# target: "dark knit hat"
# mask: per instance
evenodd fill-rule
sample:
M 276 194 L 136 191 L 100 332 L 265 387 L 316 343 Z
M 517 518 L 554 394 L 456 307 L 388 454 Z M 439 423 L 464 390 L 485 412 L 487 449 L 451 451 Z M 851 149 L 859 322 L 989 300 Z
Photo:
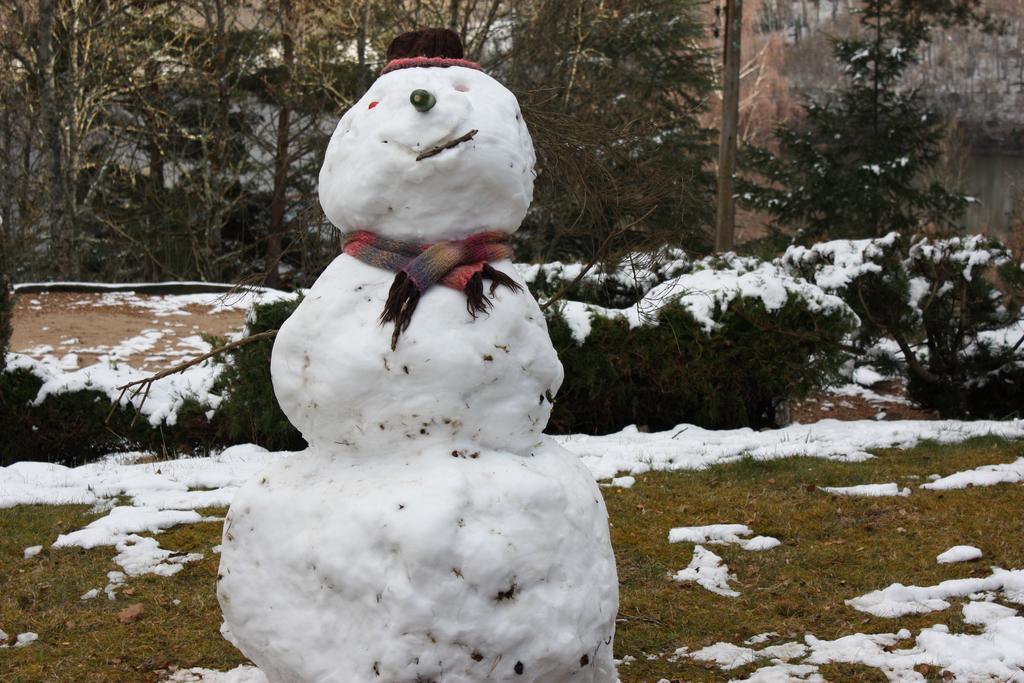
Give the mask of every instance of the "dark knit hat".
M 480 64 L 464 59 L 464 48 L 459 35 L 453 31 L 445 28 L 428 28 L 404 33 L 394 38 L 388 47 L 386 55 L 387 63 L 381 74 L 396 70 L 411 67 L 442 67 L 459 66 L 480 70 Z

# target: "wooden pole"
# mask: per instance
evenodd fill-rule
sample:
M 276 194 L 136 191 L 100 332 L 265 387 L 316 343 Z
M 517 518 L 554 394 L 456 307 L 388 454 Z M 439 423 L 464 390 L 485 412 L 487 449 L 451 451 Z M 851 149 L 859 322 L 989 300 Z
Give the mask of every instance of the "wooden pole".
M 742 27 L 742 0 L 726 0 L 723 59 L 724 63 L 722 98 L 722 116 L 718 176 L 718 199 L 715 248 L 717 252 L 733 251 L 735 226 L 734 177 L 736 163 L 739 92 L 740 51 Z

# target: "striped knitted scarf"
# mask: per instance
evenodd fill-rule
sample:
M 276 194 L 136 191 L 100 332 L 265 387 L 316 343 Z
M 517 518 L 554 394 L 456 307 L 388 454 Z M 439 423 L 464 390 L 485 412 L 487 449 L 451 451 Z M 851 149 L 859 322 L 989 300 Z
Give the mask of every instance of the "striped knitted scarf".
M 428 288 L 438 283 L 466 293 L 467 309 L 473 317 L 487 310 L 491 304 L 483 290 L 483 279 L 491 279 L 490 295 L 493 296 L 498 285 L 503 285 L 516 292 L 522 289 L 511 277 L 493 268 L 488 262 L 513 257 L 508 234 L 499 231 L 481 232 L 462 240 L 445 241 L 429 244 L 391 240 L 367 231 L 358 231 L 348 235 L 343 248 L 345 253 L 361 261 L 396 273 L 380 319 L 381 324 L 395 322 L 391 348 L 396 348 L 400 334 L 408 328 L 420 297 Z

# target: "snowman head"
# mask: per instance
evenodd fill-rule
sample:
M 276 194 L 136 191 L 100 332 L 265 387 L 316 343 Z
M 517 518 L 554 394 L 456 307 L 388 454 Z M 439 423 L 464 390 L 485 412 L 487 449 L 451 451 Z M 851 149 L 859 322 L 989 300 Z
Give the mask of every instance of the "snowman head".
M 400 35 L 388 49 L 388 63 L 382 75 L 342 117 L 330 141 L 319 177 L 319 200 L 329 220 L 343 231 L 367 230 L 392 239 L 428 242 L 460 238 L 489 229 L 513 233 L 521 224 L 532 198 L 535 158 L 531 139 L 514 94 L 464 58 L 459 37 L 446 29 L 429 29 Z

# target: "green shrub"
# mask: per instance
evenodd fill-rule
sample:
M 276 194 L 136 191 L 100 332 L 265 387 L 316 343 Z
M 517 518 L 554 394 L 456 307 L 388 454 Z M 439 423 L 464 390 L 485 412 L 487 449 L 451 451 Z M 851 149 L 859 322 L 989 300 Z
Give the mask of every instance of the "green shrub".
M 240 347 L 221 359 L 225 366 L 213 389 L 225 397 L 215 414 L 219 438 L 229 443 L 254 442 L 273 450 L 297 450 L 305 447 L 305 442 L 280 409 L 273 389 L 270 371 L 270 361 L 273 345 L 273 339 L 266 339 Z M 247 334 L 254 334 L 279 328 L 299 304 L 300 298 L 294 298 L 255 306 L 249 315 Z
M 567 376 L 556 400 L 548 431 L 555 433 L 609 433 L 633 423 L 657 431 L 685 422 L 707 428 L 766 427 L 788 422 L 786 404 L 834 380 L 844 359 L 841 342 L 854 326 L 854 315 L 837 299 L 825 296 L 817 288 L 785 276 L 775 267 L 747 259 L 692 263 L 685 274 L 652 288 L 637 306 L 654 311 L 647 317 L 630 309 L 609 310 L 569 301 L 548 311 L 549 329 Z M 761 288 L 785 288 L 784 302 L 774 301 L 769 308 L 761 298 Z M 590 331 L 582 340 L 578 328 L 581 309 L 589 317 Z
M 193 401 L 188 401 L 178 410 L 176 425 L 153 426 L 131 407 L 119 406 L 112 410 L 112 402 L 105 393 L 87 390 L 48 395 L 38 406 L 33 404 L 43 381 L 29 370 L 17 368 L 0 374 L 0 422 L 4 429 L 0 447 L 0 467 L 16 461 L 44 461 L 73 466 L 92 461 L 110 452 L 132 450 L 151 450 L 165 457 L 185 453 L 206 453 L 215 446 L 213 431 L 205 414 L 207 409 Z
M 1024 349 L 1020 342 L 1024 329 L 1019 303 L 1024 290 L 1024 272 L 1020 263 L 1000 243 L 980 235 L 936 240 L 924 237 L 903 238 L 894 233 L 882 238 L 851 241 L 840 240 L 789 249 L 782 260 L 788 267 L 843 298 L 863 321 L 854 338 L 863 361 L 905 374 L 912 399 L 949 417 L 1001 417 L 1024 414 Z

